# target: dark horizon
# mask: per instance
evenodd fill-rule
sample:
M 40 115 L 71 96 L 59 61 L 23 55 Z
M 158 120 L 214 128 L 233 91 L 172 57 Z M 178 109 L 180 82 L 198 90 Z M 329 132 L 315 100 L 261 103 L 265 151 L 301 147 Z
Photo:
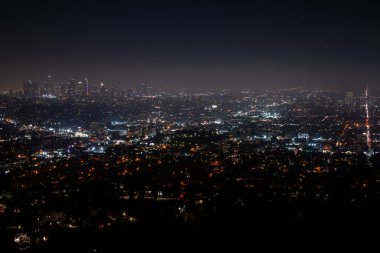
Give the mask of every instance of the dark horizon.
M 140 82 L 159 87 L 232 88 L 250 88 L 255 89 L 292 87 L 301 86 L 354 89 L 360 90 L 367 84 L 374 89 L 380 81 L 378 70 L 380 61 L 380 37 L 378 33 L 380 22 L 380 6 L 374 2 L 368 1 L 355 2 L 351 1 L 236 1 L 190 0 L 178 2 L 169 0 L 159 1 L 79 1 L 39 1 L 8 1 L 1 3 L 0 28 L 2 39 L 0 53 L 0 88 L 21 89 L 23 79 L 32 79 L 41 83 L 49 74 L 57 81 L 88 77 L 92 84 L 103 82 L 123 87 L 133 87 Z

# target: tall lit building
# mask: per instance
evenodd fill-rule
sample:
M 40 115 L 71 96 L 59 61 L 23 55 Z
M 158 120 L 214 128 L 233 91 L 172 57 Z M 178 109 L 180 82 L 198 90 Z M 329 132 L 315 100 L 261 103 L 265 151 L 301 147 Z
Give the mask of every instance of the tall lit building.
M 351 91 L 347 91 L 346 93 L 345 91 L 345 96 L 344 101 L 346 105 L 352 105 L 353 103 L 353 92 Z
M 147 95 L 147 86 L 144 84 L 137 84 L 136 87 L 136 95 L 139 96 L 143 96 Z
M 67 86 L 66 82 L 61 82 L 59 89 L 61 97 L 62 96 L 63 96 L 67 94 Z
M 74 86 L 76 86 L 75 83 L 75 79 L 71 79 L 67 84 L 67 91 L 68 91 L 67 95 L 71 97 L 75 96 L 76 87 Z
M 101 82 L 100 85 L 99 89 L 100 95 L 104 96 L 106 94 L 106 90 L 105 86 L 103 82 Z
M 60 86 L 60 95 L 64 96 L 68 96 L 72 97 L 75 96 L 76 93 L 75 93 L 77 89 L 76 88 L 76 83 L 75 79 L 72 79 L 66 82 L 62 82 Z
M 77 83 L 77 87 L 76 94 L 80 96 L 82 96 L 86 95 L 86 83 L 81 81 L 78 81 Z
M 24 80 L 23 83 L 23 93 L 25 97 L 37 97 L 39 94 L 39 90 L 38 83 L 32 80 Z
M 55 93 L 54 90 L 54 85 L 52 80 L 52 76 L 49 75 L 47 80 L 44 83 L 44 85 L 41 91 L 41 94 L 43 95 L 50 96 L 48 95 L 53 95 Z
M 113 83 L 111 89 L 110 94 L 111 98 L 115 98 L 115 95 L 116 89 L 114 84 Z
M 85 77 L 85 92 L 88 97 L 89 94 L 89 84 L 88 79 L 89 78 Z

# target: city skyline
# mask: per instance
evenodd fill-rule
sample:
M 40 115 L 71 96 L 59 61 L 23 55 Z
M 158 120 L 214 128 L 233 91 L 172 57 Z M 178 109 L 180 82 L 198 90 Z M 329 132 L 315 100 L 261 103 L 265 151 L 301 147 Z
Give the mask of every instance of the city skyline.
M 81 0 L 60 2 L 31 1 L 6 1 L 2 6 L 1 24 L 0 28 L 3 35 L 2 46 L 0 50 L 0 88 L 22 88 L 22 81 L 27 79 L 40 80 L 49 74 L 62 81 L 69 76 L 77 77 L 88 76 L 96 83 L 105 82 L 124 87 L 133 86 L 137 83 L 147 83 L 158 87 L 259 88 L 265 87 L 280 88 L 300 86 L 319 87 L 335 87 L 351 89 L 367 84 L 374 88 L 380 81 L 378 72 L 380 52 L 378 46 L 380 39 L 376 29 L 380 26 L 379 5 L 372 1 L 275 1 L 198 1 L 194 0 L 180 1 L 114 1 L 110 2 Z
M 58 90 L 62 89 L 62 87 L 70 83 L 75 86 L 76 91 L 79 86 L 83 86 L 85 95 L 89 95 L 103 86 L 107 90 L 114 89 L 126 91 L 138 89 L 139 86 L 145 86 L 154 89 L 181 90 L 196 90 L 201 91 L 206 89 L 211 90 L 217 90 L 256 91 L 260 92 L 265 91 L 279 91 L 289 89 L 297 89 L 302 88 L 320 90 L 334 90 L 337 92 L 342 92 L 351 93 L 351 96 L 359 96 L 364 95 L 366 90 L 370 89 L 373 96 L 378 96 L 380 89 L 376 86 L 372 87 L 365 83 L 358 84 L 354 87 L 341 86 L 341 87 L 332 86 L 327 88 L 320 85 L 310 86 L 305 85 L 301 86 L 277 87 L 229 87 L 225 88 L 205 87 L 185 87 L 157 86 L 150 83 L 139 82 L 135 83 L 129 83 L 129 85 L 116 85 L 113 83 L 101 81 L 96 83 L 87 77 L 65 78 L 66 79 L 56 80 L 52 75 L 48 75 L 43 79 L 23 79 L 20 87 L 12 88 L 0 88 L 0 92 L 4 94 L 22 92 L 25 96 L 25 83 L 32 83 L 36 85 L 35 88 L 36 89 L 34 97 L 46 95 L 47 93 L 53 94 L 57 96 L 62 95 Z M 45 90 L 49 88 L 49 92 Z

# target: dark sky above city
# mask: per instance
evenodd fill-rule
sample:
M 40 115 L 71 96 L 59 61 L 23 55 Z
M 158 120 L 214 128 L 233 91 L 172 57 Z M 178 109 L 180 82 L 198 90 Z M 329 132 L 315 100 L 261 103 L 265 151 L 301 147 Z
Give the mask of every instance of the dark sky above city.
M 50 73 L 56 82 L 73 78 L 87 77 L 92 85 L 102 81 L 122 87 L 134 87 L 138 82 L 160 87 L 265 88 L 307 86 L 349 88 L 357 88 L 366 84 L 376 86 L 380 81 L 380 5 L 373 1 L 329 1 L 321 0 L 295 1 L 265 0 L 260 1 L 176 0 L 82 1 L 30 1 L 4 0 L 0 4 L 0 88 L 22 88 L 22 79 L 32 79 L 42 83 Z

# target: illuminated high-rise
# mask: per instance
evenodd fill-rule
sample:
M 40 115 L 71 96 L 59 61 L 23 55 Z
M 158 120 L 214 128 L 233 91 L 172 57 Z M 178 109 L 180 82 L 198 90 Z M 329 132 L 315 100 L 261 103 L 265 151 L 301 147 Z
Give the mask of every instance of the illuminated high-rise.
M 48 95 L 53 95 L 54 93 L 54 85 L 52 80 L 52 76 L 49 75 L 47 79 L 44 83 L 44 85 L 42 89 L 41 90 L 41 94 L 43 95 L 50 96 Z
M 352 105 L 353 103 L 353 92 L 351 91 L 347 91 L 346 93 L 345 91 L 345 96 L 344 101 L 346 105 Z
M 89 93 L 89 84 L 88 79 L 89 78 L 85 77 L 85 93 L 88 97 Z
M 37 97 L 39 94 L 39 90 L 38 83 L 32 80 L 24 80 L 23 83 L 23 93 L 25 97 Z

